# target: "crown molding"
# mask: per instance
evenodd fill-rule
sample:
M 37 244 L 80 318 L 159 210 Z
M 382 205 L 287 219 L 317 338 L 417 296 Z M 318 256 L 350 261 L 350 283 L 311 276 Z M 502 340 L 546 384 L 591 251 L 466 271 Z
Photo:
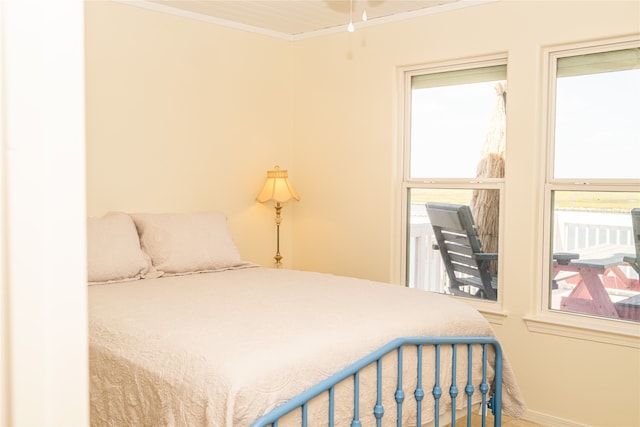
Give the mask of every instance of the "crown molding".
M 289 34 L 241 23 L 213 17 L 143 0 L 110 0 L 118 3 L 182 17 L 221 26 L 268 36 L 290 41 L 306 39 L 339 33 L 347 31 L 347 23 L 339 26 L 296 34 Z M 423 16 L 438 14 L 465 8 L 497 2 L 502 0 L 460 0 L 460 1 L 403 13 L 377 18 L 370 18 L 369 21 L 353 23 L 356 30 L 368 27 L 407 20 Z

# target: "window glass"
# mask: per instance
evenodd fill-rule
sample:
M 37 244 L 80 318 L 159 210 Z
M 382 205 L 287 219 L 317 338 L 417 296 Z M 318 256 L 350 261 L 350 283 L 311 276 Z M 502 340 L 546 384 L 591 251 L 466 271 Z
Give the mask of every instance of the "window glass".
M 592 48 L 590 53 L 565 52 L 555 59 L 555 109 L 553 143 L 553 165 L 548 187 L 551 213 L 549 309 L 634 322 L 640 322 L 640 289 L 638 260 L 640 249 L 640 138 L 640 48 L 635 47 L 597 52 L 598 47 Z
M 553 251 L 555 258 L 552 265 L 550 309 L 628 320 L 640 321 L 637 311 L 640 303 L 640 284 L 638 274 L 638 242 L 640 231 L 640 192 L 553 191 Z M 637 217 L 634 229 L 633 215 Z
M 410 80 L 409 137 L 404 147 L 408 154 L 404 185 L 407 192 L 406 255 L 406 282 L 408 286 L 431 291 L 493 300 L 497 300 L 500 196 L 504 176 L 506 121 L 506 64 L 494 64 L 481 67 L 467 68 L 443 72 L 414 72 Z M 494 259 L 486 261 L 480 269 L 489 276 L 477 272 L 478 267 L 465 265 L 472 254 L 455 254 L 453 261 L 442 249 L 446 246 L 438 244 L 437 239 L 443 233 L 435 231 L 433 220 L 425 207 L 428 202 L 457 206 L 468 215 L 456 211 L 447 215 L 468 217 L 475 225 L 479 247 L 483 252 L 496 254 Z
M 411 97 L 410 178 L 468 178 L 475 177 L 480 158 L 488 152 L 504 153 L 504 142 L 506 94 L 505 82 L 506 76 L 506 66 L 487 67 L 488 71 L 482 69 L 412 76 Z
M 637 121 L 640 116 L 640 68 L 638 68 L 640 49 L 629 49 L 618 51 L 592 54 L 558 59 L 557 65 L 555 147 L 554 178 L 640 178 L 640 168 L 637 163 L 640 158 L 640 128 Z M 606 153 L 617 154 L 613 156 Z
M 407 247 L 408 258 L 407 263 L 407 280 L 408 286 L 434 292 L 453 294 L 452 283 L 436 240 L 430 218 L 427 212 L 426 204 L 430 202 L 469 206 L 483 251 L 487 253 L 498 253 L 499 189 L 422 189 L 414 188 L 409 190 L 410 221 L 408 226 Z M 488 262 L 487 267 L 497 287 L 498 266 L 497 258 Z M 461 272 L 454 274 L 458 277 L 473 277 Z M 466 290 L 474 296 L 478 288 Z M 457 294 L 461 296 L 468 296 L 462 293 Z

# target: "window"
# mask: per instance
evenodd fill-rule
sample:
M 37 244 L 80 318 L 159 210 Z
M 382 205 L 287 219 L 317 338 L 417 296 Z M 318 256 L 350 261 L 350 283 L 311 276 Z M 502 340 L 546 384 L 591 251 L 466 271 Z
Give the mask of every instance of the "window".
M 404 134 L 403 205 L 406 211 L 403 233 L 405 237 L 404 261 L 406 286 L 430 291 L 493 300 L 497 300 L 499 257 L 484 264 L 491 276 L 491 288 L 487 293 L 474 284 L 481 279 L 476 271 L 470 271 L 454 260 L 447 265 L 455 265 L 456 272 L 449 271 L 439 249 L 425 204 L 433 202 L 468 206 L 477 229 L 483 252 L 498 254 L 499 250 L 500 201 L 504 183 L 506 103 L 506 58 L 494 57 L 467 63 L 450 64 L 404 70 L 404 95 L 405 99 Z M 462 278 L 467 285 L 459 284 L 455 277 Z
M 633 219 L 636 212 L 640 215 L 640 49 L 638 40 L 597 46 L 582 47 L 550 52 L 549 63 L 549 151 L 545 195 L 548 223 L 546 227 L 549 271 L 546 292 L 546 307 L 551 311 L 640 323 L 640 284 L 638 276 L 640 220 Z

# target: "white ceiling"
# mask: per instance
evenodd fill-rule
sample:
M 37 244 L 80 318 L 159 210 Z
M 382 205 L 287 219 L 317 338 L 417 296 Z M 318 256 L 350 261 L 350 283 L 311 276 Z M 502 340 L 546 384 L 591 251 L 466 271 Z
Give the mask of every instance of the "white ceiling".
M 498 0 L 319 0 L 114 0 L 119 2 L 191 18 L 289 39 L 303 38 L 330 32 L 345 31 L 351 16 L 356 29 L 363 26 L 400 20 L 426 14 L 439 13 L 456 8 L 471 6 Z M 361 22 L 364 9 L 368 18 L 367 22 Z

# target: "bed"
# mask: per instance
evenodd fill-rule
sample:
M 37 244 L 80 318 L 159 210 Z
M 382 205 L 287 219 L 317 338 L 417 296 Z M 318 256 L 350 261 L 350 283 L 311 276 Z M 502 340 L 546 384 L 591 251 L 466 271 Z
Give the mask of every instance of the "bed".
M 445 398 L 436 410 L 432 404 L 419 405 L 410 396 L 424 377 L 425 403 L 432 400 L 433 382 L 437 380 L 445 395 L 454 383 L 462 395 L 467 387 L 467 372 L 472 372 L 472 388 L 479 390 L 493 384 L 498 350 L 481 340 L 496 342 L 491 326 L 475 309 L 451 297 L 377 282 L 322 273 L 259 267 L 241 260 L 227 227 L 225 215 L 216 211 L 191 214 L 136 214 L 114 213 L 88 220 L 90 398 L 91 426 L 257 426 L 264 415 L 351 367 L 377 351 L 373 364 L 358 372 L 358 382 L 350 378 L 331 388 L 331 398 L 322 393 L 300 411 L 294 410 L 279 421 L 278 425 L 396 425 L 397 372 L 416 368 L 417 360 L 425 360 L 421 375 L 407 374 L 403 387 L 406 393 L 400 418 L 404 425 L 424 425 L 471 410 L 485 412 L 484 399 L 493 393 L 476 393 L 453 404 Z M 517 418 L 526 409 L 506 357 L 498 368 L 502 378 L 500 406 L 505 414 Z M 354 424 L 353 400 L 363 408 Z M 443 369 L 437 372 L 433 362 L 437 354 Z M 445 340 L 457 339 L 455 349 Z M 461 373 L 452 380 L 452 367 Z M 327 421 L 328 407 L 332 409 L 331 421 Z M 401 343 L 400 356 L 394 343 Z

